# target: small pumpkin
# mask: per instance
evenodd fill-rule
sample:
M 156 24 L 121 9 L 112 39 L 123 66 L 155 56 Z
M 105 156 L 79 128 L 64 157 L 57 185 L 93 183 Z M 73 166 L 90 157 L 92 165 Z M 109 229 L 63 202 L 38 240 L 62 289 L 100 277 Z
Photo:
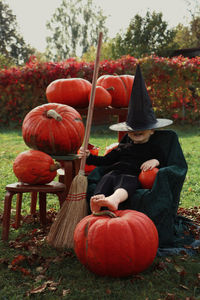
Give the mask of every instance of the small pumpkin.
M 47 154 L 43 152 L 36 150 L 34 150 L 30 149 L 19 154 L 15 159 L 13 165 L 13 170 L 15 175 L 18 179 L 21 182 L 31 184 L 46 184 L 50 182 L 56 177 L 57 173 L 56 169 L 60 168 L 60 164 L 58 163 L 54 163 L 54 160 Z
M 88 269 L 98 275 L 116 277 L 124 277 L 141 272 L 148 268 L 152 263 L 156 255 L 158 247 L 158 232 L 153 222 L 143 213 L 132 210 L 119 210 L 114 212 L 114 218 L 110 217 L 110 211 L 108 211 L 109 215 L 103 215 L 99 216 L 91 215 L 87 216 L 80 221 L 76 227 L 74 233 L 74 249 L 78 259 Z M 99 213 L 104 214 L 105 210 Z
M 66 155 L 72 153 L 76 153 L 82 144 L 84 137 L 85 130 L 81 115 L 73 108 L 70 106 L 61 104 L 53 103 L 49 103 L 37 107 L 30 111 L 26 116 L 23 122 L 22 127 L 22 132 L 23 138 L 27 146 L 36 150 L 40 150 L 46 153 L 53 155 Z
M 112 101 L 112 97 L 110 93 L 105 89 L 101 86 L 96 86 L 96 89 L 94 103 L 94 107 L 106 107 L 110 106 Z M 90 99 L 91 91 L 88 95 L 88 98 L 90 102 Z
M 154 168 L 151 170 L 143 171 L 143 169 L 140 173 L 138 178 L 141 184 L 144 189 L 150 189 L 152 188 L 156 177 L 159 170 L 158 168 Z
M 103 75 L 99 77 L 97 81 L 97 85 L 99 85 L 103 87 L 110 93 L 112 97 L 112 101 L 111 106 L 114 107 L 118 108 L 123 107 L 128 107 L 129 102 L 131 94 L 133 82 L 134 80 L 134 76 L 130 75 Z
M 52 82 L 47 86 L 46 91 L 46 95 L 48 102 L 52 103 L 56 103 L 65 104 L 74 107 L 87 107 L 88 105 L 88 93 L 90 92 L 91 88 L 91 84 L 89 81 L 82 78 L 68 78 L 66 79 L 58 79 Z
M 115 143 L 114 143 L 106 147 L 104 154 L 105 155 L 112 151 L 114 149 L 118 147 L 119 143 L 117 142 Z

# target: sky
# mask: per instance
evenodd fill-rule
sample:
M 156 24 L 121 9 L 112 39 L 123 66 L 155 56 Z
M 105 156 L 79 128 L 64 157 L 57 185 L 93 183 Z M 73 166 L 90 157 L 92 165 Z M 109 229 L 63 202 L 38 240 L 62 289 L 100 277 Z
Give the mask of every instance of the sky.
M 106 24 L 108 30 L 108 36 L 112 38 L 121 30 L 126 30 L 131 20 L 137 14 L 145 17 L 147 10 L 159 12 L 163 12 L 163 20 L 167 22 L 171 28 L 179 23 L 188 24 L 190 15 L 188 11 L 186 0 L 136 0 L 92 0 L 96 5 L 102 8 L 105 16 L 108 16 Z M 46 22 L 50 20 L 56 8 L 60 6 L 62 0 L 5 0 L 16 16 L 19 27 L 19 31 L 26 42 L 39 51 L 43 52 L 45 51 L 46 43 L 45 38 L 49 33 L 46 28 Z

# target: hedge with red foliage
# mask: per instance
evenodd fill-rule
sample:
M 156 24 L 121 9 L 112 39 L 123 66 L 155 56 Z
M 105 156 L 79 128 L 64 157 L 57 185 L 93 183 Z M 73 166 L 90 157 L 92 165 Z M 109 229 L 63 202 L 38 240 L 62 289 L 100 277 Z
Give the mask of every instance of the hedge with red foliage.
M 107 60 L 100 62 L 99 76 L 106 74 L 128 74 L 135 75 L 136 63 L 140 63 L 142 71 L 157 117 L 168 117 L 177 120 L 184 120 L 188 122 L 194 122 L 199 119 L 200 109 L 200 56 L 192 59 L 182 57 L 166 58 L 151 56 L 139 59 L 129 56 L 113 61 Z M 63 62 L 58 63 L 48 62 L 39 62 L 32 56 L 26 66 L 0 70 L 0 124 L 7 125 L 14 123 L 20 125 L 28 112 L 33 108 L 47 102 L 45 91 L 50 82 L 59 78 L 83 78 L 92 81 L 94 62 L 89 63 L 71 58 Z

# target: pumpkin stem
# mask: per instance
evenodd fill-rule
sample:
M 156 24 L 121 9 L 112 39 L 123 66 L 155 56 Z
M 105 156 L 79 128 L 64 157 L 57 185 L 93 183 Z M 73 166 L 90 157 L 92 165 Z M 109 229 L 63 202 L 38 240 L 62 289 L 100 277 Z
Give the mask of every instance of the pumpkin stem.
M 51 172 L 55 171 L 60 168 L 61 168 L 61 164 L 58 162 L 54 163 L 56 164 L 50 165 L 50 170 Z
M 97 212 L 93 212 L 93 215 L 96 216 L 101 216 L 104 215 L 102 216 L 106 215 L 112 218 L 117 218 L 116 214 L 113 212 L 108 210 L 104 210 L 104 211 Z
M 105 89 L 108 91 L 113 90 L 114 92 L 115 88 L 112 86 Z
M 49 109 L 51 110 L 48 110 L 46 114 L 48 118 L 53 118 L 58 121 L 61 121 L 62 120 L 62 116 L 55 111 L 54 109 Z

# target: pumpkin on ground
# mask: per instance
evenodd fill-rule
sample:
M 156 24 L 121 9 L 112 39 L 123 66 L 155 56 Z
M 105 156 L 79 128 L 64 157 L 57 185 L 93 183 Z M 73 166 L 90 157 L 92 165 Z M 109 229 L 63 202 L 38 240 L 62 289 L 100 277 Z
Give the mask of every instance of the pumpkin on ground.
M 143 171 L 143 169 L 140 173 L 138 177 L 139 180 L 141 184 L 144 189 L 150 189 L 152 188 L 156 177 L 159 170 L 158 168 L 154 168 L 151 170 Z
M 106 107 L 110 106 L 112 101 L 112 97 L 110 93 L 105 89 L 101 86 L 96 86 L 96 89 L 94 103 L 94 107 Z M 90 97 L 91 91 L 90 92 L 88 95 L 88 98 L 90 102 Z
M 128 107 L 129 102 L 131 94 L 134 77 L 133 75 L 103 75 L 97 79 L 97 85 L 99 85 L 103 87 L 110 93 L 112 97 L 112 101 L 111 106 L 114 107 L 118 108 L 123 107 Z
M 13 165 L 13 170 L 15 175 L 20 182 L 31 184 L 45 184 L 50 182 L 55 178 L 57 174 L 56 170 L 60 167 L 59 163 L 54 163 L 54 160 L 47 154 L 43 152 L 36 150 L 28 150 L 19 154 L 15 159 Z
M 37 107 L 30 111 L 26 116 L 23 122 L 22 127 L 22 133 L 25 143 L 31 148 L 36 150 L 40 150 L 46 153 L 53 155 L 66 155 L 72 153 L 76 153 L 82 144 L 84 138 L 85 128 L 81 116 L 75 109 L 70 106 L 61 104 L 53 103 L 49 103 Z
M 96 216 L 92 215 L 87 216 L 81 220 L 75 228 L 74 237 L 74 250 L 80 262 L 91 271 L 98 275 L 116 277 L 123 277 L 138 273 L 143 271 L 151 265 L 156 255 L 158 247 L 158 235 L 156 227 L 149 217 L 142 213 L 132 210 L 119 210 L 114 212 L 115 217 L 112 218 L 107 215 Z M 108 211 L 109 215 L 112 212 Z
M 92 84 L 89 81 L 82 78 L 68 78 L 66 79 L 58 79 L 52 82 L 47 86 L 46 91 L 46 95 L 48 102 L 55 103 L 65 104 L 74 107 L 87 107 L 88 105 L 88 93 L 90 92 Z

